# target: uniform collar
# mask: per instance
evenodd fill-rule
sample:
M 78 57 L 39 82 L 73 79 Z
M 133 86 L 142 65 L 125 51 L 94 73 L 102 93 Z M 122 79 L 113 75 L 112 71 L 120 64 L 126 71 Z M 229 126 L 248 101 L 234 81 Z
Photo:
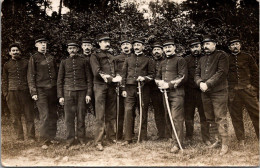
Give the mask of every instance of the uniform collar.
M 143 55 L 143 52 L 141 52 L 137 54 L 136 53 L 134 54 L 138 57 Z

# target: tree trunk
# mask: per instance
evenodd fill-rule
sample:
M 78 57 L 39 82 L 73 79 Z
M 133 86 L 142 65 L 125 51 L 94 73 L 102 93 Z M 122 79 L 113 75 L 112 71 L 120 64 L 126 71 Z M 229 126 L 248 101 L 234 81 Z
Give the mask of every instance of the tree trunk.
M 59 20 L 61 17 L 62 6 L 63 0 L 60 0 L 59 13 L 58 14 Z

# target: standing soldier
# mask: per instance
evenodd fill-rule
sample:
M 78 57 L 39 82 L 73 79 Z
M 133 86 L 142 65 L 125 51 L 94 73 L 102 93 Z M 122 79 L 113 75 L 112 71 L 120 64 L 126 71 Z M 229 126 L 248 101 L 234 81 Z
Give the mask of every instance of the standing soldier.
M 66 138 L 67 142 L 66 148 L 70 147 L 74 142 L 75 138 L 75 115 L 76 113 L 77 123 L 76 129 L 77 131 L 77 137 L 81 145 L 85 144 L 84 140 L 85 136 L 85 118 L 86 104 L 90 103 L 92 92 L 92 77 L 90 74 L 90 69 L 89 64 L 86 59 L 80 57 L 78 53 L 79 47 L 77 43 L 73 41 L 69 41 L 67 45 L 68 46 L 67 50 L 69 54 L 69 58 L 62 60 L 59 69 L 57 84 L 58 94 L 59 101 L 61 105 L 64 105 L 65 117 L 66 132 L 67 134 Z
M 192 142 L 194 127 L 194 120 L 195 108 L 198 108 L 199 115 L 201 127 L 202 140 L 206 145 L 210 145 L 209 136 L 209 125 L 207 121 L 206 122 L 206 117 L 204 111 L 201 96 L 201 91 L 194 81 L 195 71 L 197 67 L 199 59 L 200 59 L 201 55 L 201 43 L 199 39 L 198 38 L 194 38 L 189 41 L 189 44 L 191 55 L 185 57 L 186 63 L 187 63 L 188 73 L 188 77 L 187 82 L 185 85 L 185 97 L 184 106 L 185 118 L 186 134 L 186 138 L 190 143 Z
M 258 139 L 259 139 L 259 106 L 257 96 L 257 92 L 259 92 L 259 69 L 257 65 L 251 55 L 242 51 L 241 50 L 241 43 L 239 37 L 231 37 L 228 41 L 229 48 L 231 52 L 229 59 L 229 73 L 228 77 L 229 87 L 229 109 L 236 136 L 238 140 L 241 147 L 244 147 L 245 133 L 244 129 L 243 116 L 243 105 L 245 105 L 251 119 Z
M 95 108 L 96 115 L 95 128 L 95 144 L 97 150 L 102 151 L 103 147 L 102 143 L 103 141 L 104 131 L 106 133 L 106 137 L 108 141 L 113 142 L 115 141 L 115 134 L 114 127 L 115 129 L 116 109 L 116 90 L 115 92 L 117 82 L 121 82 L 121 79 L 115 76 L 114 64 L 113 59 L 113 55 L 109 53 L 110 45 L 110 38 L 108 34 L 103 34 L 98 36 L 98 42 L 100 49 L 93 53 L 90 59 L 92 70 L 94 77 L 94 82 Z
M 166 119 L 168 114 L 166 113 L 165 112 L 164 106 L 163 103 L 163 95 L 161 91 L 158 88 L 154 80 L 152 82 L 151 80 L 150 87 L 151 91 L 150 94 L 151 101 L 154 109 L 154 116 L 156 125 L 158 132 L 158 139 L 156 140 L 162 140 L 166 138 L 167 138 L 168 129 L 166 126 Z M 163 47 L 160 42 L 155 42 L 152 46 L 153 49 L 152 52 L 154 62 L 155 74 L 156 74 L 159 68 L 161 62 L 164 60 L 163 55 Z
M 39 111 L 40 119 L 40 141 L 42 141 L 42 148 L 47 149 L 50 144 L 55 137 L 57 129 L 57 86 L 56 88 L 57 80 L 57 70 L 55 62 L 54 57 L 47 53 L 46 54 L 47 48 L 47 42 L 46 38 L 42 37 L 35 40 L 35 45 L 37 48 L 37 52 L 33 55 L 31 57 L 29 61 L 28 70 L 28 82 L 31 95 L 33 100 L 35 100 Z
M 125 142 L 122 143 L 122 145 L 126 145 L 132 143 L 133 115 L 135 111 L 138 100 L 138 90 L 137 86 L 138 82 L 142 82 L 142 89 L 141 87 L 142 93 L 142 111 L 143 113 L 141 131 L 141 140 L 147 140 L 147 124 L 148 106 L 150 98 L 149 97 L 149 86 L 146 84 L 154 78 L 154 68 L 152 63 L 150 59 L 143 54 L 144 47 L 144 43 L 141 39 L 137 39 L 133 41 L 134 54 L 127 58 L 124 63 L 122 73 L 122 83 L 124 87 L 122 94 L 125 98 L 126 96 L 125 105 Z
M 92 40 L 88 38 L 84 38 L 82 39 L 82 43 L 81 47 L 83 51 L 82 57 L 86 59 L 90 67 L 90 59 L 92 52 L 93 45 L 92 44 Z M 93 93 L 92 92 L 91 99 L 91 104 L 90 102 L 87 108 L 90 110 L 90 104 L 92 105 L 94 112 L 94 116 L 95 114 L 95 101 Z M 93 75 L 91 67 L 90 69 L 90 74 L 92 79 L 93 79 Z
M 166 56 L 166 59 L 162 61 L 159 68 L 156 76 L 156 82 L 158 85 L 160 89 L 166 89 L 169 101 L 169 104 L 173 122 L 177 133 L 177 135 L 181 144 L 183 143 L 183 135 L 184 113 L 184 88 L 183 84 L 187 77 L 187 67 L 186 62 L 183 57 L 179 56 L 181 55 L 176 55 L 175 50 L 176 50 L 176 46 L 173 40 L 172 39 L 165 41 L 163 44 L 163 50 Z M 171 148 L 171 152 L 173 153 L 177 153 L 180 149 L 177 142 L 175 135 L 172 135 L 174 141 L 173 142 L 173 147 Z M 167 126 L 170 126 L 168 119 L 167 121 Z M 169 129 L 172 133 L 172 129 L 171 127 Z M 157 81 L 158 79 L 160 82 Z M 163 100 L 167 101 L 166 99 Z
M 228 56 L 224 51 L 216 50 L 216 43 L 215 39 L 211 36 L 204 36 L 203 41 L 203 47 L 206 54 L 200 58 L 195 74 L 195 82 L 200 88 L 202 92 L 202 100 L 206 118 L 210 125 L 211 129 L 217 128 L 222 140 L 222 147 L 219 155 L 225 155 L 228 151 L 228 135 L 227 120 L 226 116 L 227 114 L 228 92 L 227 88 L 228 86 L 227 82 L 228 66 Z M 216 147 L 219 143 L 218 139 L 211 147 Z
M 26 125 L 27 134 L 29 142 L 34 142 L 35 140 L 34 112 L 33 104 L 33 100 L 31 98 L 29 91 L 27 79 L 28 60 L 27 60 L 21 56 L 21 52 L 19 44 L 15 43 L 10 45 L 9 49 L 9 53 L 11 58 L 8 62 L 4 64 L 3 71 L 2 82 L 3 90 L 3 94 L 7 101 L 8 107 L 9 107 L 12 119 L 12 122 L 16 136 L 16 139 L 23 141 L 24 139 L 24 134 L 23 127 L 21 119 L 22 112 L 24 113 Z
M 125 59 L 131 56 L 132 45 L 129 39 L 123 39 L 121 42 L 121 47 L 122 53 L 114 58 L 115 68 L 115 70 L 116 74 L 122 76 L 122 71 L 123 65 L 125 61 Z M 119 96 L 120 96 L 119 101 L 119 115 L 118 132 L 118 140 L 122 140 L 123 138 L 123 133 L 124 117 L 125 103 L 124 105 L 125 99 L 122 95 L 122 85 L 120 85 Z M 134 121 L 133 124 L 134 126 Z M 135 117 L 134 115 L 133 117 Z M 135 116 L 135 113 L 134 114 Z

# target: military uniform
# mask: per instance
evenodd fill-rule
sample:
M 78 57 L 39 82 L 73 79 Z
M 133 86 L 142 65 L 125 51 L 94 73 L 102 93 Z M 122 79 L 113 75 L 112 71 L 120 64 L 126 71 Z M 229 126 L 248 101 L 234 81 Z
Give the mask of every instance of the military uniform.
M 154 77 L 154 69 L 151 58 L 146 57 L 144 53 L 142 53 L 139 55 L 133 54 L 125 60 L 123 67 L 122 74 L 122 80 L 123 90 L 127 91 L 127 96 L 125 100 L 125 140 L 128 141 L 132 141 L 133 114 L 135 111 L 137 104 L 139 104 L 138 97 L 138 90 L 137 86 L 138 84 L 137 80 L 138 76 L 142 76 L 146 78 L 143 85 L 141 89 L 142 91 L 142 102 L 143 104 L 142 109 L 143 115 L 142 120 L 141 135 L 141 139 L 146 141 L 147 137 L 147 126 L 148 108 L 150 97 L 149 98 L 150 89 L 148 85 L 147 86 L 147 82 L 151 81 Z
M 66 138 L 68 143 L 72 143 L 75 138 L 75 114 L 77 118 L 77 137 L 80 141 L 84 143 L 85 133 L 85 120 L 86 102 L 85 98 L 92 95 L 92 78 L 90 70 L 89 63 L 83 58 L 76 54 L 73 56 L 66 59 L 61 62 L 59 70 L 57 83 L 58 95 L 59 98 L 64 98 L 65 121 L 67 137 Z M 68 45 L 72 46 L 73 43 L 69 43 Z
M 167 92 L 169 104 L 172 116 L 172 118 L 180 143 L 183 143 L 183 135 L 184 113 L 184 94 L 185 96 L 183 83 L 184 83 L 187 77 L 187 68 L 186 61 L 180 56 L 174 55 L 170 55 L 172 56 L 167 56 L 166 59 L 162 61 L 159 67 L 158 71 L 156 75 L 156 79 L 160 80 L 164 80 L 165 82 L 169 83 L 169 89 L 167 89 Z M 183 77 L 184 77 L 179 85 L 175 90 L 174 86 L 170 82 L 174 80 L 182 78 Z M 170 121 L 168 116 L 167 116 L 166 123 L 168 127 L 168 129 L 172 131 L 172 129 Z M 178 146 L 178 144 L 175 135 L 171 134 L 174 140 L 174 143 L 173 141 L 174 146 Z M 171 44 L 175 44 L 169 40 L 164 43 L 164 46 Z M 164 98 L 164 102 L 166 101 Z M 167 109 L 166 107 L 165 110 L 167 110 Z M 169 113 L 166 111 L 167 114 Z
M 205 111 L 206 119 L 211 125 L 212 128 L 217 127 L 217 128 L 222 140 L 222 145 L 228 145 L 228 139 L 227 117 L 226 119 L 227 111 L 228 94 L 227 90 L 228 84 L 227 86 L 228 63 L 228 56 L 224 51 L 216 50 L 210 54 L 202 56 L 199 61 L 197 68 L 195 72 L 195 81 L 198 86 L 200 86 L 200 82 L 205 82 L 208 87 L 207 91 L 201 93 L 204 111 Z M 205 36 L 204 42 L 210 41 L 212 40 Z M 217 124 L 215 127 L 215 123 Z
M 251 119 L 258 139 L 259 139 L 259 104 L 257 98 L 257 93 L 259 90 L 259 69 L 251 55 L 244 52 L 240 52 L 236 54 L 229 54 L 229 72 L 228 76 L 229 92 L 229 109 L 236 136 L 238 140 L 245 140 L 245 135 L 243 119 L 243 104 L 248 112 Z M 232 38 L 233 42 L 240 41 L 236 38 Z M 253 86 L 255 89 L 254 91 Z
M 115 130 L 114 132 L 116 117 L 116 84 L 112 82 L 112 77 L 116 76 L 115 75 L 115 72 L 113 59 L 113 55 L 111 54 L 107 51 L 101 50 L 100 49 L 91 55 L 90 61 L 94 77 L 93 84 L 94 82 L 95 108 L 96 115 L 95 128 L 95 144 L 101 144 L 104 134 L 105 131 L 106 133 L 106 138 L 109 140 L 114 140 L 115 138 Z M 109 78 L 107 83 L 102 79 L 101 75 L 104 75 L 102 74 L 107 74 L 111 76 L 111 78 Z
M 51 140 L 56 136 L 57 126 L 57 86 L 56 88 L 57 82 L 57 70 L 54 58 L 53 56 L 47 53 L 45 54 L 37 52 L 31 56 L 29 61 L 28 68 L 28 80 L 29 88 L 31 96 L 36 95 L 38 96 L 38 100 L 36 102 L 39 111 L 40 119 L 40 129 L 39 127 L 40 134 L 40 138 L 44 143 Z
M 34 114 L 33 101 L 31 98 L 29 91 L 27 79 L 28 60 L 22 58 L 17 60 L 13 59 L 9 60 L 4 66 L 3 69 L 2 84 L 3 90 L 3 94 L 7 101 L 8 106 L 11 114 L 13 127 L 18 140 L 22 140 L 24 139 L 24 135 L 22 123 L 21 119 L 22 113 L 24 113 L 26 125 L 26 130 L 28 137 L 28 139 L 34 139 L 35 137 Z

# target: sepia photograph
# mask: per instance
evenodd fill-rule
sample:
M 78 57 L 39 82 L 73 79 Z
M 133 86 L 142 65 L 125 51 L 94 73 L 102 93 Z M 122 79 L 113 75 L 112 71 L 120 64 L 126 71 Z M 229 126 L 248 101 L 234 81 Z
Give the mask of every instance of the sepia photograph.
M 259 0 L 0 0 L 1 14 L 1 47 L 1 167 L 119 167 L 200 167 L 204 166 L 209 167 L 260 167 L 259 142 Z

